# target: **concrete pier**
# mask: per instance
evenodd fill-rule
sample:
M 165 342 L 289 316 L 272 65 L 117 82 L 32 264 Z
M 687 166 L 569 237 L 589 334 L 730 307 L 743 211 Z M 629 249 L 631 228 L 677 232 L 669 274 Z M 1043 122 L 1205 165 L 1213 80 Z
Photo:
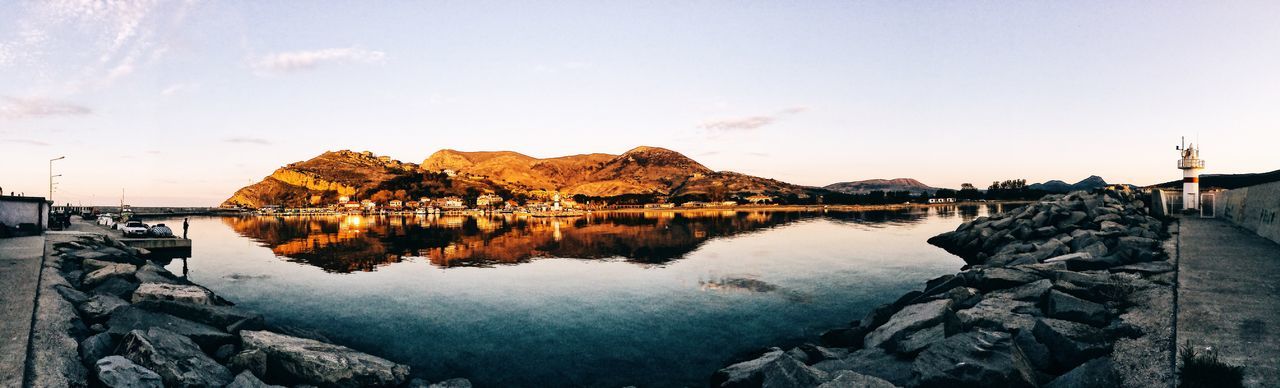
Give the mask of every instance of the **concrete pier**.
M 1224 362 L 1245 367 L 1245 385 L 1251 387 L 1280 387 L 1280 302 L 1280 245 L 1222 219 L 1206 219 L 1188 216 L 1181 219 L 1179 230 L 1179 257 L 1177 337 L 1180 346 L 1189 344 L 1198 348 L 1212 347 L 1217 350 Z
M 4 291 L 0 293 L 0 387 L 19 387 L 24 385 L 24 367 L 26 363 L 30 333 L 45 240 L 44 236 L 23 237 L 0 239 L 0 284 L 4 284 Z

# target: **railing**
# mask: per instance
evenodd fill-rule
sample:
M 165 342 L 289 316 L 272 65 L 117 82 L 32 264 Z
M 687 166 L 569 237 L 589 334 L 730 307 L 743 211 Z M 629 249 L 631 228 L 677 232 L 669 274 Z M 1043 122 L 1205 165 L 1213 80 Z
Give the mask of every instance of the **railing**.
M 1204 167 L 1204 160 L 1196 159 L 1180 159 L 1178 162 L 1178 169 L 1185 169 L 1194 168 L 1203 169 Z

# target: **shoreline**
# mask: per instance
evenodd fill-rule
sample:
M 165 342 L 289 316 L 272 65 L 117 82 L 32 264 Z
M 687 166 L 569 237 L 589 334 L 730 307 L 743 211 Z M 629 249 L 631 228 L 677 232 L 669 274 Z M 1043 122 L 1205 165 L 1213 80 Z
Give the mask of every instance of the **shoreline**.
M 1146 203 L 1128 189 L 1110 188 L 1093 193 L 1080 192 L 1050 196 L 1014 211 L 970 220 L 954 230 L 928 240 L 968 262 L 958 273 L 929 280 L 923 287 L 875 309 L 846 327 L 833 329 L 807 343 L 785 350 L 776 346 L 751 359 L 729 365 L 711 375 L 712 387 L 794 386 L 801 387 L 1049 386 L 1169 386 L 1174 379 L 1172 330 L 1176 248 L 1169 236 L 1175 224 L 1150 217 Z
M 46 234 L 26 373 L 31 386 L 174 386 L 259 387 L 284 385 L 416 387 L 470 387 L 470 381 L 458 378 L 432 384 L 413 376 L 408 366 L 329 342 L 326 338 L 296 329 L 271 325 L 267 317 L 238 307 L 209 290 L 171 272 L 144 256 L 145 250 L 132 249 L 104 233 L 83 231 Z M 79 223 L 79 230 L 98 226 Z
M 902 204 L 858 205 L 750 205 L 664 208 L 628 208 L 587 210 L 586 215 L 601 213 L 674 213 L 728 211 L 772 211 L 795 212 L 821 212 L 826 211 L 849 212 L 899 210 L 906 209 L 923 209 L 944 207 L 996 205 L 1003 206 L 1020 206 L 1036 202 L 1019 200 L 1001 200 L 982 202 L 962 202 L 931 204 L 920 204 L 914 203 Z M 426 217 L 494 215 L 503 215 L 508 214 L 527 217 L 528 213 L 510 213 L 476 210 L 464 210 L 430 214 L 419 214 L 412 212 L 343 212 L 335 211 L 313 212 L 293 212 L 261 213 L 253 211 L 230 213 L 225 212 L 204 214 L 208 216 L 342 216 L 352 215 L 369 216 L 413 216 Z M 559 218 L 580 217 L 584 215 L 560 216 Z M 155 215 L 150 218 L 160 218 L 160 215 Z

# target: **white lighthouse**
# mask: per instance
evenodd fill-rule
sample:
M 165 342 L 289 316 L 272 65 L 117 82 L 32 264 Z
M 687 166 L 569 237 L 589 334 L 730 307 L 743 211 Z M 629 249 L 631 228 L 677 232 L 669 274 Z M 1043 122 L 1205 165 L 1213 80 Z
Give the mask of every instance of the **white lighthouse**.
M 1184 139 L 1183 146 L 1177 147 L 1181 152 L 1181 158 L 1178 162 L 1178 168 L 1183 171 L 1183 210 L 1190 210 L 1199 209 L 1200 205 L 1199 186 L 1199 176 L 1200 172 L 1204 167 L 1204 162 L 1199 156 L 1199 151 L 1194 144 L 1187 146 Z

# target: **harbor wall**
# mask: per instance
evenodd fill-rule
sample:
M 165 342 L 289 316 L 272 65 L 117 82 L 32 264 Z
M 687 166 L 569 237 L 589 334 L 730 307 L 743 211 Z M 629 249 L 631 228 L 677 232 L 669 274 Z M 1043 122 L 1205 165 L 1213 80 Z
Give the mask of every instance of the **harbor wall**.
M 1273 182 L 1264 184 L 1235 189 L 1219 193 L 1218 203 L 1215 205 L 1218 215 L 1240 226 L 1274 242 L 1280 243 L 1280 186 L 1280 182 Z

